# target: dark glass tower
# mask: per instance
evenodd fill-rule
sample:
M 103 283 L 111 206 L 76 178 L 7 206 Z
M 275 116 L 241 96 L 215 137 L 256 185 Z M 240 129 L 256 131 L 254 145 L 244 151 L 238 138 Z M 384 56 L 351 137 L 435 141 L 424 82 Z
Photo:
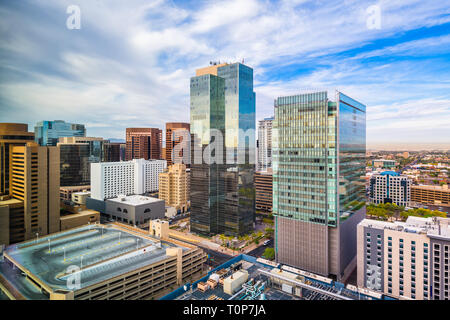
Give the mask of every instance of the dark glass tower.
M 352 271 L 356 264 L 356 226 L 365 216 L 365 186 L 364 182 L 365 168 L 366 134 L 365 128 L 366 114 L 366 106 L 337 91 L 335 101 L 329 100 L 327 92 L 312 93 L 278 98 L 275 102 L 275 117 L 273 135 L 274 158 L 273 163 L 273 210 L 275 217 L 275 242 L 277 261 L 312 272 L 343 279 Z
M 221 226 L 221 233 L 232 235 L 243 235 L 253 231 L 255 210 L 255 198 L 254 177 L 256 153 L 256 139 L 255 94 L 253 90 L 253 69 L 240 63 L 234 63 L 218 68 L 218 76 L 225 79 L 225 137 L 226 159 L 227 163 L 225 177 L 225 213 L 220 222 Z
M 82 186 L 90 184 L 90 166 L 91 162 L 100 162 L 98 161 L 92 161 L 90 144 L 85 143 L 79 143 L 75 144 L 59 144 L 60 154 L 60 186 Z
M 242 235 L 253 231 L 255 200 L 255 195 L 253 178 L 255 166 L 255 94 L 253 90 L 253 70 L 245 65 L 238 63 L 213 66 L 198 70 L 196 77 L 191 78 L 191 134 L 193 143 L 191 151 L 191 231 L 199 233 L 212 234 Z M 202 159 L 202 165 L 195 162 L 195 148 L 201 147 L 203 151 L 212 140 L 210 133 L 214 129 L 223 132 L 223 164 L 206 164 Z
M 192 232 L 208 235 L 211 234 L 219 233 L 219 217 L 224 215 L 224 173 L 225 167 L 224 163 L 223 150 L 221 159 L 217 159 L 219 163 L 210 164 L 204 163 L 203 154 L 212 140 L 213 129 L 218 130 L 223 136 L 225 133 L 225 111 L 224 90 L 225 80 L 211 74 L 207 74 L 191 78 L 190 90 L 191 102 L 190 122 L 191 126 L 191 171 L 190 188 L 191 210 L 190 224 Z M 196 152 L 200 152 L 200 156 L 196 156 Z

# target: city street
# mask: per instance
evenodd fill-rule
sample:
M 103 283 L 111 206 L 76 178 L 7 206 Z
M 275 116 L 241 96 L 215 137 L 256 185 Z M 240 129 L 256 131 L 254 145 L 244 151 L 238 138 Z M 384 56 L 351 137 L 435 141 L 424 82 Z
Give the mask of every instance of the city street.
M 261 244 L 260 246 L 253 250 L 247 253 L 247 255 L 253 256 L 258 258 L 262 256 L 266 248 L 273 248 L 274 246 L 274 241 L 272 240 L 268 240 L 270 241 L 268 245 L 264 246 L 266 245 Z

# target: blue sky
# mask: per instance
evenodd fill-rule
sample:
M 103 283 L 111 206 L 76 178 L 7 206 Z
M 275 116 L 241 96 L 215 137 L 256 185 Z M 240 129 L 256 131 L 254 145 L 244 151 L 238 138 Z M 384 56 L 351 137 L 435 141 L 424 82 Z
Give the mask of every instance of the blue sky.
M 148 126 L 164 128 L 165 121 L 189 121 L 189 79 L 199 67 L 207 66 L 211 60 L 242 61 L 254 68 L 257 111 L 257 120 L 273 115 L 273 100 L 279 96 L 300 93 L 314 89 L 339 90 L 367 105 L 367 147 L 429 145 L 450 148 L 450 4 L 446 1 L 423 0 L 355 1 L 351 0 L 333 1 L 269 1 L 253 0 L 225 1 L 103 0 L 30 0 L 12 1 L 0 0 L 0 122 L 27 122 L 31 129 L 37 121 L 60 119 L 87 125 L 88 135 L 109 138 L 124 138 L 126 127 Z M 81 30 L 66 29 L 67 7 L 74 4 L 81 8 Z M 369 29 L 366 23 L 369 16 L 366 9 L 377 4 L 381 13 L 380 29 Z

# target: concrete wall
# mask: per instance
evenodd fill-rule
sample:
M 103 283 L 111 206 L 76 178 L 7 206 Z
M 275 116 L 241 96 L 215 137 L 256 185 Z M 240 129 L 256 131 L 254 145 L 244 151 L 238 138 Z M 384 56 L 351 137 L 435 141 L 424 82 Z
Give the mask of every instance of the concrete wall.
M 101 212 L 102 213 L 106 213 L 106 202 L 101 200 L 99 200 L 88 197 L 86 200 L 86 208 L 89 209 Z
M 10 234 L 9 225 L 10 225 L 9 220 L 9 206 L 5 205 L 4 206 L 0 206 L 0 247 L 3 243 L 5 245 L 9 245 L 9 232 Z
M 102 185 L 103 181 L 103 172 L 102 168 L 101 163 L 91 163 L 91 197 L 94 199 L 104 199 L 104 189 Z
M 277 262 L 289 265 L 311 272 L 323 275 L 327 277 L 329 273 L 328 262 L 328 227 L 324 225 L 300 221 L 282 217 L 276 217 L 277 258 Z
M 433 288 L 432 297 L 433 300 L 439 299 L 440 300 L 449 299 L 448 281 L 446 284 L 444 279 L 449 279 L 448 272 L 449 274 L 449 269 L 450 241 L 433 237 L 430 237 L 430 248 L 429 250 L 431 258 L 430 269 L 433 271 L 429 273 L 429 277 L 430 284 Z M 438 275 L 434 273 L 438 270 L 439 271 Z M 439 266 L 440 267 L 435 270 L 435 266 Z M 436 249 L 434 245 L 438 245 Z M 447 290 L 445 290 L 445 286 L 447 286 Z M 444 295 L 446 291 L 447 295 Z M 447 257 L 444 255 L 447 254 Z M 444 274 L 447 273 L 447 276 Z
M 67 215 L 60 218 L 60 225 L 61 231 L 65 230 L 70 229 L 88 224 L 88 222 L 92 224 L 93 223 L 100 222 L 100 212 L 91 210 L 87 211 L 83 211 L 79 213 Z
M 157 219 L 165 217 L 165 202 L 162 200 L 136 206 L 124 203 L 120 203 L 113 201 L 105 200 L 106 208 L 105 213 L 112 216 L 119 217 L 122 219 L 126 219 L 128 223 L 137 224 L 144 223 L 144 221 Z M 128 211 L 124 214 L 124 209 Z M 145 212 L 148 208 L 149 212 Z M 118 210 L 119 207 L 121 211 Z
M 357 236 L 357 232 L 356 232 L 358 223 L 362 221 L 365 217 L 366 211 L 365 207 L 363 207 L 348 218 L 344 221 L 340 221 L 339 226 L 339 243 L 340 241 L 339 250 L 340 257 L 339 260 L 340 276 L 345 278 L 348 275 L 344 274 L 352 270 L 347 270 L 348 268 L 353 269 L 356 265 Z
M 376 228 L 363 227 L 359 240 L 362 245 L 362 265 L 357 266 L 362 269 L 363 274 L 362 277 L 362 285 L 367 288 L 372 290 L 383 291 L 384 289 L 384 259 L 385 261 L 384 252 L 384 230 Z M 378 252 L 381 253 L 380 261 L 378 261 Z M 371 255 L 368 262 L 367 255 Z M 370 250 L 370 254 L 367 254 L 367 250 Z M 370 236 L 366 237 L 369 232 Z M 370 238 L 370 242 L 366 240 Z M 370 243 L 370 247 L 366 246 Z M 369 274 L 367 274 L 368 268 L 369 270 Z M 378 249 L 379 246 L 381 250 Z

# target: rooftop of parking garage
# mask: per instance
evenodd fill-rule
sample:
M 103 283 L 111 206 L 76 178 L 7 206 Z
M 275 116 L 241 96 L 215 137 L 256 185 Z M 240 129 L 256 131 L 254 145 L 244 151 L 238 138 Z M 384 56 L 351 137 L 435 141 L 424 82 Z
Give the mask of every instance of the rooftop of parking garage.
M 80 285 L 76 290 L 152 264 L 167 258 L 166 249 L 170 247 L 180 247 L 184 250 L 190 249 L 174 243 L 164 241 L 130 230 L 117 224 L 109 224 L 107 225 L 89 225 L 42 237 L 38 237 L 34 240 L 12 245 L 5 249 L 4 260 L 0 266 L 0 274 L 28 299 L 37 299 L 40 292 L 33 289 L 32 282 L 27 280 L 25 274 L 32 278 L 42 286 L 52 291 L 61 290 L 74 290 L 71 285 L 75 275 L 79 275 Z M 23 292 L 24 287 L 31 287 L 26 289 L 31 292 Z M 71 268 L 75 273 L 67 273 Z

